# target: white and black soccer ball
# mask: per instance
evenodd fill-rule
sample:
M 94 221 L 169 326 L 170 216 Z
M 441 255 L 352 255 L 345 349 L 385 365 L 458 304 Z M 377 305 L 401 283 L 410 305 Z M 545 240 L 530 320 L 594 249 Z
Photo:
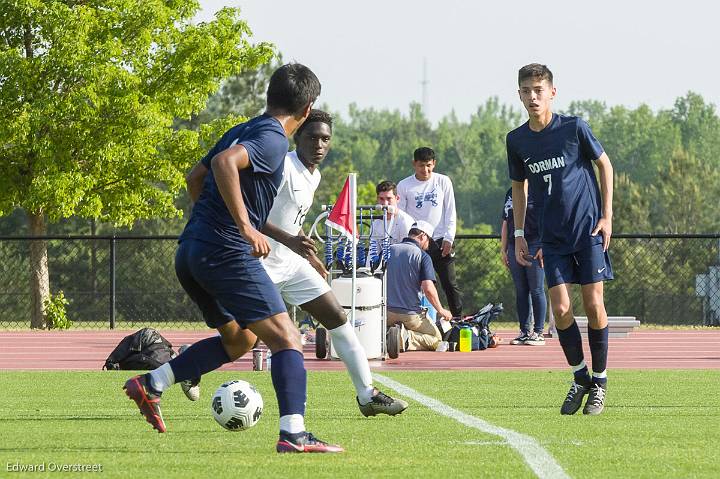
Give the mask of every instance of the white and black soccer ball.
M 224 428 L 231 431 L 239 431 L 247 429 L 255 425 L 261 417 L 263 409 L 263 400 L 261 395 L 254 386 L 243 380 L 233 380 L 222 384 L 215 392 L 212 398 L 211 406 L 214 419 Z

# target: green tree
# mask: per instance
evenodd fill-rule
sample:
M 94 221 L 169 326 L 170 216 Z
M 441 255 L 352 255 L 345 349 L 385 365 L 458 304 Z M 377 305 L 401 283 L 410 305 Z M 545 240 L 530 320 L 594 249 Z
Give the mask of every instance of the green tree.
M 256 116 L 263 112 L 265 107 L 267 86 L 272 73 L 283 64 L 282 55 L 277 53 L 269 63 L 260 64 L 257 68 L 244 70 L 224 80 L 219 90 L 208 99 L 205 109 L 187 121 L 179 120 L 179 126 L 192 129 L 198 129 L 200 125 L 206 124 L 220 118 L 224 118 L 230 115 L 240 115 L 247 118 Z
M 684 97 L 678 98 L 671 113 L 672 118 L 681 132 L 683 148 L 690 154 L 715 167 L 720 169 L 720 119 L 716 113 L 714 105 L 706 103 L 700 95 L 690 92 Z
M 88 2 L 17 0 L 4 3 L 0 23 L 0 114 L 5 120 L 0 125 L 0 215 L 8 214 L 19 206 L 28 214 L 30 235 L 45 235 L 48 223 L 74 216 L 128 225 L 137 219 L 178 216 L 174 198 L 184 186 L 184 172 L 203 154 L 197 131 L 173 129 L 174 118 L 187 118 L 204 108 L 208 97 L 216 91 L 222 79 L 265 62 L 273 55 L 270 44 L 250 45 L 246 38 L 250 32 L 237 9 L 222 9 L 213 21 L 196 25 L 191 22 L 199 7 L 198 1 L 114 0 Z M 47 327 L 44 306 L 49 294 L 46 244 L 35 240 L 31 248 L 32 327 Z

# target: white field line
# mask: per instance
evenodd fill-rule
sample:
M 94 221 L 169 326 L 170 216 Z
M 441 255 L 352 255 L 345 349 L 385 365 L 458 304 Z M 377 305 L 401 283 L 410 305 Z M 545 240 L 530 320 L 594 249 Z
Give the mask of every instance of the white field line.
M 468 427 L 474 428 L 486 433 L 501 437 L 522 456 L 525 461 L 538 478 L 545 479 L 570 479 L 568 475 L 549 453 L 533 438 L 517 432 L 494 425 L 488 422 L 455 409 L 435 399 L 424 395 L 402 384 L 382 375 L 374 373 L 373 378 L 378 382 L 393 389 L 401 394 L 410 398 L 439 414 L 455 420 Z

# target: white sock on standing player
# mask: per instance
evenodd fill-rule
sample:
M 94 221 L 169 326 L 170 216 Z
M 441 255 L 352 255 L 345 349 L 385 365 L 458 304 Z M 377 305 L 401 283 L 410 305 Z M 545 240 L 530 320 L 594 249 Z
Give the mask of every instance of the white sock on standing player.
M 372 377 L 365 351 L 360 343 L 349 322 L 347 322 L 342 325 L 334 329 L 329 331 L 334 349 L 346 366 L 356 390 L 359 402 L 365 404 L 371 401 L 374 389 L 372 385 Z
M 291 414 L 289 415 L 281 416 L 279 424 L 280 426 L 280 430 L 289 433 L 294 434 L 306 431 L 305 430 L 304 417 L 299 414 Z

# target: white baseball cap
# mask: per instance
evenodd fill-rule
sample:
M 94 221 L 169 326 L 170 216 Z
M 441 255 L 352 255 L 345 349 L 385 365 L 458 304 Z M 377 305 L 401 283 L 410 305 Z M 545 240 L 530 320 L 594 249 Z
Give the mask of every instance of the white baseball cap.
M 421 231 L 427 235 L 431 240 L 434 230 L 432 225 L 426 221 L 418 220 L 411 225 L 411 229 L 417 229 Z

